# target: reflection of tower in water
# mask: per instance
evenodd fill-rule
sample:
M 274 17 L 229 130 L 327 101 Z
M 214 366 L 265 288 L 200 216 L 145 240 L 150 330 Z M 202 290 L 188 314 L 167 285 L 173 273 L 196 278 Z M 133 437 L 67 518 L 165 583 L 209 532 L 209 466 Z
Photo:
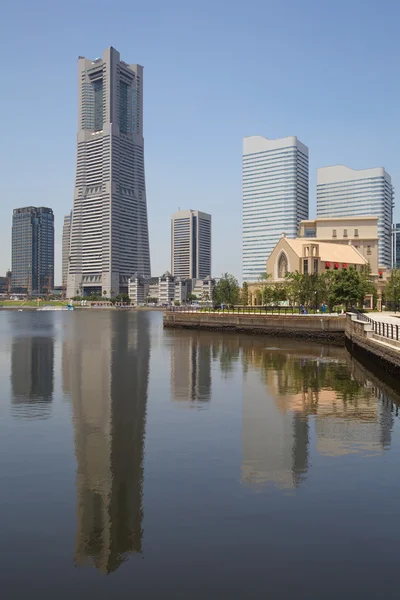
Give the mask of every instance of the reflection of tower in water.
M 70 377 L 63 378 L 70 381 L 72 397 L 77 465 L 77 530 L 75 558 L 78 565 L 84 565 L 88 560 L 104 573 L 112 572 L 123 562 L 129 553 L 142 551 L 142 511 L 143 460 L 150 348 L 147 315 L 106 312 L 103 313 L 75 314 L 72 336 L 74 351 L 65 364 L 70 364 Z
M 12 415 L 16 418 L 27 419 L 41 419 L 50 417 L 51 405 L 53 394 L 54 347 L 52 323 L 47 323 L 37 331 L 42 335 L 23 335 L 14 337 L 12 341 L 11 358 Z
M 298 415 L 284 414 L 277 410 L 272 398 L 266 394 L 265 387 L 257 371 L 252 370 L 245 374 L 243 393 L 242 457 L 242 482 L 255 485 L 270 482 L 274 483 L 283 488 L 294 488 L 301 482 L 308 470 L 308 449 L 309 437 L 308 430 L 309 426 L 307 420 Z
M 193 402 L 200 401 L 209 401 L 211 393 L 211 345 L 207 339 L 202 344 L 201 334 L 190 332 L 183 332 L 179 331 L 180 335 L 173 338 L 173 344 L 171 348 L 171 395 L 173 399 L 180 401 L 188 401 Z

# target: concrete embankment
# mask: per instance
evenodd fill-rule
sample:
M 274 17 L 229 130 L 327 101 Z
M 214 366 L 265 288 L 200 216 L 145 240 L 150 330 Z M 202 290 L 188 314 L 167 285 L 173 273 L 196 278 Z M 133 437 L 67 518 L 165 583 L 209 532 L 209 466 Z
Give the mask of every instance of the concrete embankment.
M 396 378 L 400 375 L 400 344 L 398 341 L 389 339 L 375 333 L 373 327 L 370 323 L 360 320 L 356 315 L 348 314 L 346 318 L 345 337 L 346 335 L 346 347 L 355 357 L 360 356 L 366 363 L 374 366 Z
M 342 345 L 345 343 L 345 326 L 346 320 L 344 316 L 326 315 L 267 315 L 190 312 L 171 311 L 165 313 L 163 322 L 165 328 L 175 328 L 238 332 L 256 335 L 265 335 L 298 339 L 306 339 Z

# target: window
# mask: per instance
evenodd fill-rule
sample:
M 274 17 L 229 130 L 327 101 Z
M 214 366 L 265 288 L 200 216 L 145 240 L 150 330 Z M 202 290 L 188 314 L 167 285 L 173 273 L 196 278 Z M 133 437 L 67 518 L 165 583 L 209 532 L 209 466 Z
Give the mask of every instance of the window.
M 278 278 L 283 278 L 287 275 L 288 271 L 288 263 L 286 255 L 282 252 L 279 258 L 278 265 Z
M 318 274 L 318 259 L 314 259 L 314 274 Z
M 358 237 L 359 233 L 358 234 L 358 229 L 355 229 L 354 232 L 354 237 Z
M 371 255 L 371 247 L 369 244 L 367 247 L 367 255 Z
M 303 264 L 303 272 L 304 274 L 308 274 L 308 259 L 304 259 Z
M 337 237 L 337 234 L 336 229 L 333 229 L 332 237 Z
M 344 229 L 343 233 L 343 237 L 348 237 L 347 229 Z

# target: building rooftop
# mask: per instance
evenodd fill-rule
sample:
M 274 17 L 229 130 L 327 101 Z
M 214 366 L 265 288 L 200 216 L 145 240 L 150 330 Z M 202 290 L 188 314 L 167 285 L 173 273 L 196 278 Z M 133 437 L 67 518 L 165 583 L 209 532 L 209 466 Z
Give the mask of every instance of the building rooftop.
M 378 216 L 351 216 L 337 217 L 331 216 L 333 217 L 318 217 L 311 219 L 301 220 L 300 223 L 313 223 L 321 221 L 327 222 L 332 221 L 346 221 L 369 220 L 373 220 L 378 221 Z
M 308 243 L 315 243 L 319 248 L 319 256 L 321 260 L 325 262 L 327 261 L 352 264 L 361 265 L 366 265 L 368 262 L 354 246 L 331 242 L 321 242 L 318 240 L 314 240 L 307 238 L 298 238 L 292 239 L 288 238 L 284 238 L 289 245 L 298 256 L 302 256 L 303 248 Z

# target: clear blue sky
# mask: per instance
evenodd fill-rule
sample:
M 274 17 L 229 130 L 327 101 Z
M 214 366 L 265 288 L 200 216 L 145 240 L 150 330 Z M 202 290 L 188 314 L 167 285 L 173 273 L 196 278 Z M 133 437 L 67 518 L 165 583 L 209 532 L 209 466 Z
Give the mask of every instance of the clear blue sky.
M 13 208 L 33 204 L 53 207 L 56 218 L 56 282 L 60 282 L 62 218 L 72 207 L 77 127 L 77 56 L 97 57 L 111 44 L 119 50 L 124 61 L 144 65 L 144 136 L 152 269 L 154 276 L 170 268 L 170 216 L 179 207 L 203 210 L 213 215 L 213 275 L 229 271 L 240 277 L 241 203 L 241 139 L 250 134 L 273 138 L 296 134 L 310 149 L 310 217 L 315 215 L 315 168 L 340 163 L 358 169 L 384 165 L 397 188 L 400 183 L 399 146 L 399 72 L 400 38 L 398 31 L 400 7 L 396 1 L 346 0 L 273 0 L 201 0 L 85 1 L 16 0 L 3 3 L 0 15 L 1 82 L 0 185 L 0 275 L 11 265 L 11 218 Z

